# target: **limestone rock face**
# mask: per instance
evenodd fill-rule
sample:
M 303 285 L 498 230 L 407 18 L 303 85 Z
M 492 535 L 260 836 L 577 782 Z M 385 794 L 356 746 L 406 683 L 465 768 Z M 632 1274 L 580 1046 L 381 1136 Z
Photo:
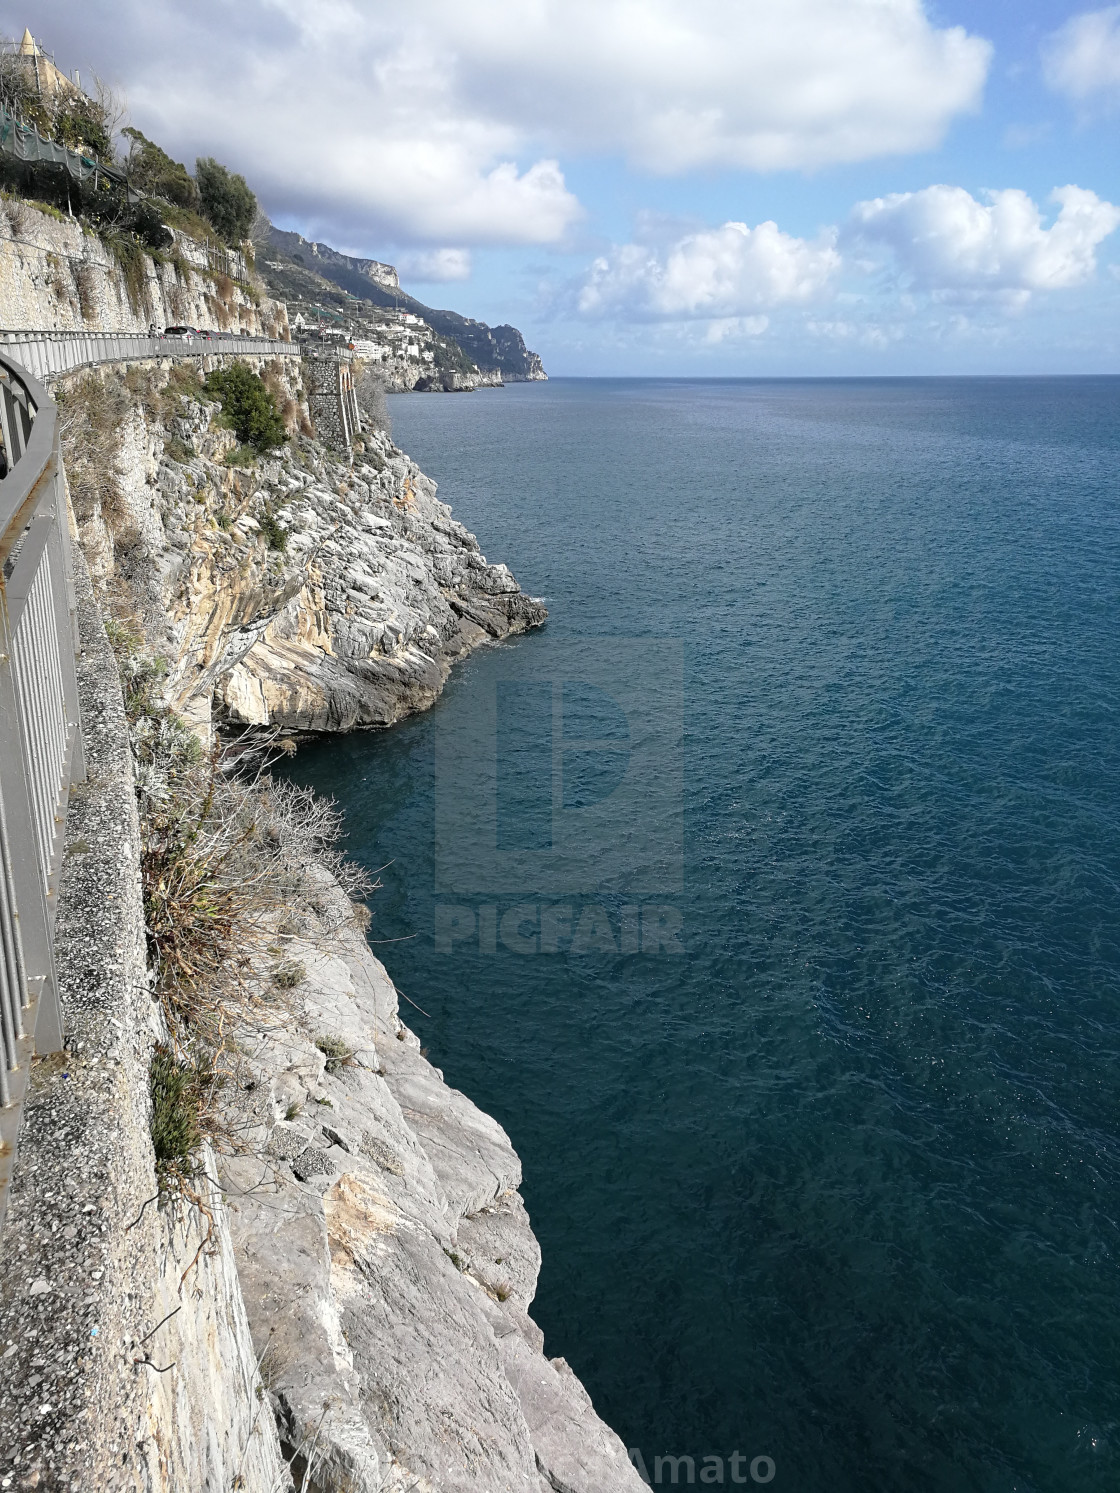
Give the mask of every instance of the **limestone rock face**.
M 324 890 L 322 925 L 291 949 L 308 971 L 286 1018 L 244 1036 L 252 1078 L 239 1091 L 241 1154 L 223 1158 L 222 1182 L 250 1325 L 296 1480 L 311 1463 L 310 1485 L 329 1493 L 396 1493 L 419 1488 L 446 1493 L 636 1493 L 643 1485 L 617 1436 L 599 1420 L 587 1394 L 564 1360 L 544 1357 L 542 1334 L 528 1314 L 541 1258 L 519 1193 L 520 1164 L 502 1128 L 441 1079 L 398 1016 L 396 990 L 351 920 L 347 899 L 334 887 Z M 318 1039 L 340 1040 L 354 1057 L 328 1065 Z
M 0 210 L 0 302 L 5 330 L 60 330 L 146 333 L 152 321 L 161 328 L 176 324 L 274 337 L 288 337 L 286 306 L 251 294 L 247 286 L 213 272 L 206 247 L 177 232 L 173 257 L 141 255 L 138 275 L 129 276 L 102 239 L 83 230 L 77 219 L 60 220 L 25 201 L 7 199 Z M 225 259 L 244 268 L 239 256 L 229 254 Z
M 478 645 L 524 631 L 546 619 L 545 607 L 523 593 L 505 565 L 488 563 L 476 540 L 437 498 L 435 485 L 383 433 L 367 433 L 352 466 L 306 440 L 245 468 L 226 463 L 236 440 L 214 423 L 219 406 L 200 398 L 180 395 L 176 414 L 155 425 L 138 409 L 128 429 L 121 469 L 128 472 L 129 544 L 110 543 L 100 520 L 86 522 L 81 536 L 103 589 L 124 577 L 147 634 L 167 660 L 166 698 L 204 734 L 211 722 L 305 733 L 385 726 L 431 705 L 442 689 L 453 663 Z

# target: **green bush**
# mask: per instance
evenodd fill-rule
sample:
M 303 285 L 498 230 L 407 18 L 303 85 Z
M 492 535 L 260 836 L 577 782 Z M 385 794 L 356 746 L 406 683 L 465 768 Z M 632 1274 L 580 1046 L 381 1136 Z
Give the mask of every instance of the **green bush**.
M 160 214 L 150 202 L 140 202 L 133 211 L 130 226 L 132 231 L 144 246 L 157 251 L 161 251 L 171 247 L 174 241 L 173 236 L 164 223 Z
M 208 375 L 204 387 L 207 395 L 221 401 L 224 422 L 236 433 L 239 442 L 263 452 L 279 447 L 288 439 L 283 421 L 271 394 L 260 377 L 242 363 L 235 363 L 228 368 L 215 370 Z
M 260 520 L 260 531 L 270 549 L 283 553 L 286 549 L 287 541 L 287 533 L 270 511 L 265 511 Z
M 193 1155 L 201 1144 L 200 1112 L 202 1101 L 202 1076 L 196 1067 L 178 1062 L 170 1050 L 158 1045 L 153 1054 L 150 1071 L 151 1103 L 151 1133 L 157 1168 L 161 1173 L 168 1168 L 190 1168 Z
M 233 173 L 212 158 L 199 158 L 196 162 L 196 178 L 202 211 L 218 233 L 228 244 L 236 246 L 248 236 L 257 211 L 257 200 L 242 175 Z
M 57 110 L 54 121 L 53 138 L 72 149 L 89 151 L 109 163 L 114 160 L 112 140 L 112 123 L 105 105 L 80 94 L 75 96 L 66 95 Z

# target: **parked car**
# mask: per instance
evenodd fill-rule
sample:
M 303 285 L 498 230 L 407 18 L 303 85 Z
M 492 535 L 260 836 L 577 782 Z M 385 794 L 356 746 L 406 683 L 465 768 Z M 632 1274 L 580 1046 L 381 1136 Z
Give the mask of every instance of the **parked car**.
M 188 337 L 193 335 L 193 328 L 183 325 L 176 325 L 165 328 L 163 335 L 177 337 Z

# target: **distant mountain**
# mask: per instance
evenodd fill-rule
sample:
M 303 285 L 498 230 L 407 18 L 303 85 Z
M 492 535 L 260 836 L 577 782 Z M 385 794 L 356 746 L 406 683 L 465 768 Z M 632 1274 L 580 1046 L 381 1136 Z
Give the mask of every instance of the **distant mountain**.
M 400 289 L 395 267 L 375 261 L 345 255 L 329 247 L 261 221 L 255 233 L 258 269 L 272 294 L 280 298 L 314 300 L 315 282 L 325 281 L 351 297 L 376 305 L 412 312 L 429 324 L 442 337 L 454 339 L 469 360 L 485 373 L 500 373 L 503 382 L 537 381 L 546 378 L 540 357 L 526 348 L 521 332 L 510 324 L 493 327 L 449 310 L 431 308 Z
M 293 259 L 329 279 L 344 275 L 348 281 L 354 275 L 390 292 L 399 291 L 399 280 L 394 266 L 376 261 L 345 256 L 327 245 L 307 240 L 297 233 L 281 230 L 269 224 L 269 242 L 272 248 L 280 250 Z M 336 283 L 347 283 L 341 277 Z

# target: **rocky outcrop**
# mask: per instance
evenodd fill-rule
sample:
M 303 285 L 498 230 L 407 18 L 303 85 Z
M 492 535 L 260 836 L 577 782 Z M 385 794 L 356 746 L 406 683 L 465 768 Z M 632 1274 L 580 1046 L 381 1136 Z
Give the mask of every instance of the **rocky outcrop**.
M 167 659 L 166 699 L 204 734 L 213 719 L 234 726 L 274 726 L 299 733 L 386 726 L 431 704 L 441 691 L 454 662 L 479 645 L 523 631 L 545 620 L 545 607 L 523 593 L 505 565 L 488 563 L 476 540 L 437 498 L 435 485 L 383 433 L 367 432 L 351 466 L 310 441 L 295 441 L 278 455 L 243 468 L 226 464 L 236 442 L 230 432 L 213 425 L 219 406 L 198 397 L 179 396 L 174 414 L 156 420 L 137 401 L 121 437 L 125 516 L 107 524 L 96 503 L 81 524 L 82 539 L 107 600 L 125 619 L 138 614 L 155 651 Z
M 340 269 L 359 276 L 384 289 L 392 291 L 399 289 L 399 281 L 395 267 L 383 262 L 345 255 L 324 244 L 307 240 L 300 234 L 279 229 L 264 220 L 260 225 L 254 225 L 254 237 L 264 249 L 281 250 L 289 257 L 325 274 L 328 269 Z
M 528 1315 L 541 1260 L 519 1192 L 521 1165 L 501 1127 L 443 1081 L 399 1016 L 396 990 L 355 927 L 347 898 L 324 876 L 317 920 L 286 947 L 307 973 L 286 1015 L 239 1032 L 241 1050 L 252 1054 L 230 1124 L 241 1138 L 240 1154 L 222 1161 L 222 1179 L 250 1325 L 296 1480 L 311 1461 L 311 1485 L 328 1493 L 397 1493 L 410 1488 L 455 1493 L 621 1493 L 643 1487 L 618 1438 L 599 1420 L 585 1391 L 563 1359 L 545 1357 L 542 1334 Z

